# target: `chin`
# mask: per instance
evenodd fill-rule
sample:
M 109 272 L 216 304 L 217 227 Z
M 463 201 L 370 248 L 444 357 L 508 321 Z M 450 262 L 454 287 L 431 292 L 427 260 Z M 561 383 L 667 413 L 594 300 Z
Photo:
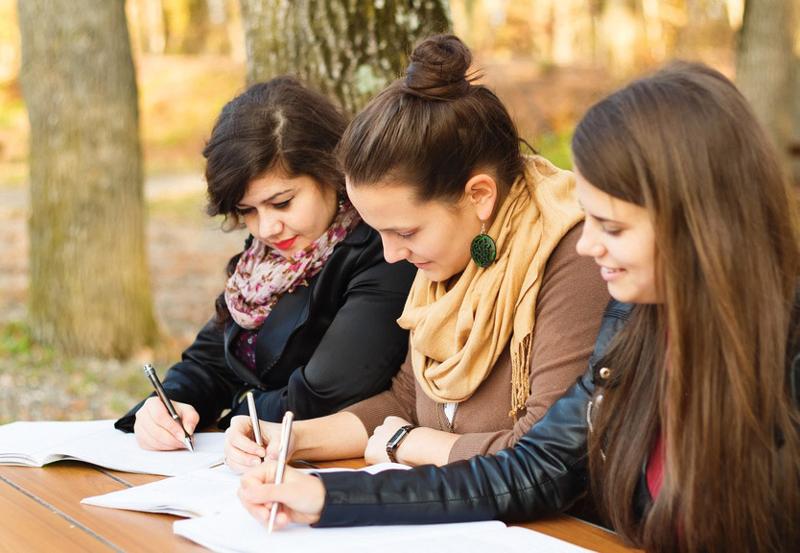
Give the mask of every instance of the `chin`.
M 442 271 L 434 269 L 433 270 L 427 269 L 417 269 L 422 271 L 425 276 L 430 280 L 434 282 L 440 282 L 448 279 L 449 277 L 448 275 L 444 275 Z
M 640 303 L 637 299 L 638 294 L 636 290 L 631 290 L 623 286 L 615 286 L 612 282 L 607 286 L 609 294 L 612 298 L 620 302 L 627 303 Z

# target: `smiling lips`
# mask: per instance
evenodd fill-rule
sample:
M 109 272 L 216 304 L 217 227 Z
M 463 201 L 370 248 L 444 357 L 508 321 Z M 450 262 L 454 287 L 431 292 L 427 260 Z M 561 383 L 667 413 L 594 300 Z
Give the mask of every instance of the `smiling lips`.
M 624 269 L 610 268 L 605 266 L 601 266 L 601 276 L 606 282 L 611 281 L 615 279 L 624 273 Z
M 294 244 L 297 238 L 297 236 L 281 241 L 273 243 L 275 248 L 282 250 L 287 250 L 291 248 Z

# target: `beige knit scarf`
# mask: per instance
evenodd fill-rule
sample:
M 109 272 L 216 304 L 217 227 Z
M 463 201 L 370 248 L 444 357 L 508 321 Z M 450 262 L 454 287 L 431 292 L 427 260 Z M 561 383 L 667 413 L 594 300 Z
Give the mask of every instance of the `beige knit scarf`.
M 487 377 L 507 344 L 511 341 L 512 381 L 511 417 L 524 407 L 529 394 L 529 362 L 537 299 L 545 266 L 552 252 L 563 237 L 583 217 L 574 197 L 574 178 L 572 173 L 558 169 L 540 156 L 527 158 L 525 175 L 516 180 L 488 232 L 497 243 L 497 260 L 484 270 L 472 262 L 449 288 L 442 282 L 432 282 L 419 270 L 398 323 L 402 328 L 410 330 L 412 368 L 425 394 L 439 403 L 466 401 Z

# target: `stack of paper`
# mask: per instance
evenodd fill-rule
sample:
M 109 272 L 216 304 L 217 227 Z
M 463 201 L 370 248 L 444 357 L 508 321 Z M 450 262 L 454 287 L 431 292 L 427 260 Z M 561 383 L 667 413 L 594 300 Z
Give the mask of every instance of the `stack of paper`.
M 115 430 L 112 420 L 75 422 L 17 422 L 0 426 L 0 464 L 7 464 L 37 467 L 60 460 L 77 460 L 119 471 L 173 476 L 220 464 L 223 459 L 224 433 L 198 433 L 193 436 L 195 452 L 185 450 L 171 451 L 152 451 L 140 449 L 134 435 Z
M 204 469 L 183 475 L 83 499 L 81 503 L 109 508 L 169 514 L 186 517 L 194 517 L 214 514 L 223 510 L 231 504 L 238 503 L 237 493 L 240 477 L 224 465 L 211 469 Z M 386 463 L 367 467 L 360 470 L 372 473 L 393 469 L 409 469 L 404 465 Z M 314 472 L 350 470 L 337 468 L 333 469 L 319 469 Z
M 178 521 L 173 524 L 174 533 L 215 551 L 235 553 L 262 553 L 266 551 L 324 551 L 328 553 L 406 553 L 410 551 L 457 551 L 461 553 L 587 553 L 587 550 L 537 532 L 518 527 L 508 528 L 501 522 L 493 521 L 470 523 L 405 526 L 378 526 L 347 528 L 318 529 L 296 525 L 268 534 L 265 526 L 254 519 L 239 505 L 234 505 L 216 515 Z

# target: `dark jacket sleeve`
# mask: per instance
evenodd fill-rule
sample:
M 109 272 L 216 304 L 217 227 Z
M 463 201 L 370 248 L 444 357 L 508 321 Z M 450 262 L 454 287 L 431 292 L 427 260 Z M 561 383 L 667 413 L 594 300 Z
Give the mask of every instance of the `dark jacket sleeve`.
M 201 330 L 192 344 L 183 352 L 181 361 L 170 368 L 163 380 L 163 386 L 168 397 L 172 400 L 192 405 L 200 416 L 199 428 L 207 427 L 214 423 L 223 409 L 228 407 L 237 388 L 237 380 L 225 362 L 223 330 L 212 319 Z M 135 420 L 135 414 L 144 402 L 142 401 L 133 408 L 115 423 L 115 428 L 132 433 Z
M 386 471 L 373 476 L 366 473 L 325 473 L 319 475 L 326 489 L 325 503 L 318 527 L 378 524 L 412 524 L 501 519 L 509 522 L 528 520 L 567 509 L 586 488 L 586 408 L 592 393 L 591 375 L 587 373 L 560 399 L 548 411 L 543 419 L 528 431 L 513 448 L 503 450 L 494 455 L 481 456 L 440 467 L 428 465 L 407 471 Z
M 587 488 L 587 410 L 595 388 L 594 368 L 590 361 L 590 368 L 512 448 L 505 449 L 494 455 L 479 456 L 438 468 L 428 465 L 407 471 L 390 471 L 372 475 L 357 472 L 319 474 L 326 489 L 325 503 L 318 526 L 433 523 L 498 519 L 512 522 L 528 520 L 565 510 L 573 504 Z M 592 358 L 599 361 L 609 341 L 627 317 L 628 310 L 613 302 L 607 308 Z
M 366 267 L 355 275 L 348 285 L 344 301 L 308 362 L 292 372 L 284 388 L 257 393 L 256 397 L 259 416 L 263 420 L 279 421 L 286 410 L 291 410 L 298 420 L 328 415 L 354 403 L 379 393 L 387 388 L 406 355 L 408 335 L 396 322 L 401 313 L 415 270 L 409 263 L 389 265 L 380 258 L 379 262 Z

